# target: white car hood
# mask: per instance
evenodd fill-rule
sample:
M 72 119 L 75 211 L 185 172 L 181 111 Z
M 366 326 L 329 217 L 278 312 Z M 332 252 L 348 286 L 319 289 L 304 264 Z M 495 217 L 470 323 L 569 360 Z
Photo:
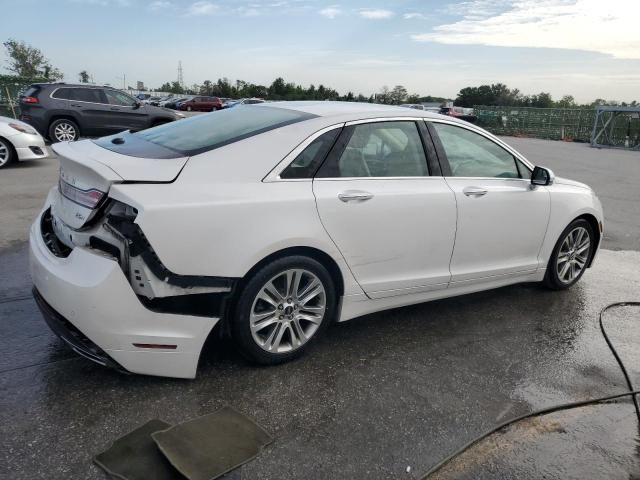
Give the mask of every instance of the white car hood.
M 560 177 L 556 177 L 555 179 L 555 183 L 566 185 L 573 186 L 586 189 L 591 190 L 591 187 L 583 183 L 569 179 L 564 178 Z

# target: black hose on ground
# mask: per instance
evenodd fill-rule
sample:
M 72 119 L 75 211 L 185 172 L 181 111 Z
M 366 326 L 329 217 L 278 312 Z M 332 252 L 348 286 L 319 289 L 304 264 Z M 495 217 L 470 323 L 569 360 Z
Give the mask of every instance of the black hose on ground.
M 425 475 L 421 477 L 424 480 L 438 471 L 457 457 L 461 455 L 475 445 L 497 432 L 509 426 L 526 419 L 548 414 L 559 411 L 582 407 L 590 405 L 602 403 L 626 397 L 632 397 L 639 423 L 640 423 L 640 407 L 638 401 L 637 395 L 640 395 L 640 390 L 635 390 L 627 370 L 618 353 L 606 332 L 603 321 L 603 315 L 610 308 L 622 306 L 640 306 L 640 302 L 616 302 L 608 305 L 601 310 L 599 314 L 599 321 L 600 329 L 609 348 L 613 354 L 622 372 L 628 387 L 629 391 L 624 393 L 580 401 L 561 404 L 528 413 L 504 422 L 486 432 L 472 440 L 431 468 Z

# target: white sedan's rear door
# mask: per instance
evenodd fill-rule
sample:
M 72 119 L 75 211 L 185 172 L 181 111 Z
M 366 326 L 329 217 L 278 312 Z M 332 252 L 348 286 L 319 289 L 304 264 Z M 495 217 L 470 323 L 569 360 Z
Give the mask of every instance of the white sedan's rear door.
M 441 176 L 430 176 L 418 126 L 415 121 L 367 121 L 346 127 L 324 166 L 314 180 L 313 188 L 321 221 L 342 254 L 358 282 L 369 297 L 379 298 L 446 288 L 450 279 L 449 264 L 455 239 L 456 219 L 455 195 Z

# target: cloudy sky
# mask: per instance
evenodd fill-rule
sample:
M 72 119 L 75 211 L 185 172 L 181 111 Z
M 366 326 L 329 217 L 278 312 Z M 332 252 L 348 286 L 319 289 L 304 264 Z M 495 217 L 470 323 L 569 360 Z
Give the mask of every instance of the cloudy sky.
M 369 94 L 386 85 L 404 84 L 412 93 L 454 97 L 461 87 L 501 81 L 526 93 L 551 92 L 555 98 L 569 93 L 584 102 L 599 98 L 623 101 L 640 100 L 640 0 L 398 0 L 392 1 L 240 0 L 0 0 L 2 41 L 10 37 L 38 46 L 69 80 L 75 81 L 80 70 L 87 69 L 98 83 L 121 85 L 123 74 L 132 86 L 138 79 L 153 87 L 177 78 L 177 61 L 182 61 L 185 83 L 192 84 L 224 76 L 268 85 L 277 75 L 304 85 L 324 83 L 341 91 Z M 2 67 L 7 63 L 4 50 L 0 55 Z

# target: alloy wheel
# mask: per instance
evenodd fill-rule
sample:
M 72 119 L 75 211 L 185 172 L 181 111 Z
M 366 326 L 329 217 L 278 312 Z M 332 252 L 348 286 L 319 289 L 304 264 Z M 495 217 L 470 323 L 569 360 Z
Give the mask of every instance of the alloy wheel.
M 289 269 L 277 275 L 264 284 L 256 296 L 251 307 L 250 320 L 250 328 L 253 339 L 263 350 L 272 353 L 286 353 L 296 350 L 304 345 L 317 331 L 325 317 L 327 301 L 325 287 L 319 278 L 313 273 L 304 269 Z
M 568 284 L 578 277 L 586 267 L 590 252 L 591 240 L 588 232 L 584 227 L 580 226 L 570 231 L 566 236 L 562 243 L 557 256 L 556 269 L 559 280 L 565 284 Z
M 54 131 L 54 135 L 57 141 L 61 142 L 64 141 L 73 141 L 77 138 L 77 133 L 75 128 L 72 124 L 64 122 L 56 124 Z
M 0 141 L 0 166 L 4 166 L 9 161 L 11 154 L 9 148 L 4 142 Z

